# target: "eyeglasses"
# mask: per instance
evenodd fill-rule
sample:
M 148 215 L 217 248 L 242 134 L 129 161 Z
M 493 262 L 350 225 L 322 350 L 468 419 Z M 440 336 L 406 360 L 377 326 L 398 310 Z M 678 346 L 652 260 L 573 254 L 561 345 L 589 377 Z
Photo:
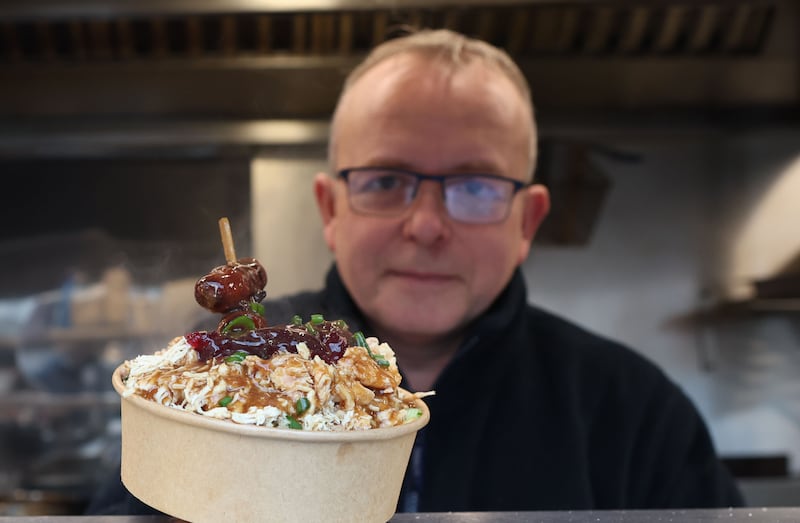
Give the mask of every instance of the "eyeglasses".
M 395 216 L 400 214 L 413 203 L 421 181 L 433 181 L 440 184 L 443 200 L 450 217 L 456 221 L 473 224 L 488 224 L 503 221 L 508 215 L 512 198 L 525 184 L 517 180 L 495 175 L 483 174 L 427 175 L 403 169 L 378 167 L 358 167 L 340 170 L 337 174 L 347 182 L 349 197 L 349 202 L 353 210 L 360 213 L 384 216 Z

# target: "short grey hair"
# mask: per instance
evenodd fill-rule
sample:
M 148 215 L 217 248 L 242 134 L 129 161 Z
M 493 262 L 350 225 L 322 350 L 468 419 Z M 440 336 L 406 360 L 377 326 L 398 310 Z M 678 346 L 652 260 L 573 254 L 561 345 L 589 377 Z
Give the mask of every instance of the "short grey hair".
M 530 87 L 523 73 L 507 52 L 484 41 L 445 29 L 432 30 L 427 29 L 414 32 L 406 36 L 389 40 L 375 47 L 360 64 L 355 67 L 346 78 L 333 115 L 328 148 L 328 158 L 331 168 L 335 168 L 335 131 L 337 116 L 342 99 L 352 86 L 367 72 L 378 64 L 394 56 L 405 53 L 416 53 L 433 57 L 456 69 L 477 59 L 495 67 L 510 80 L 521 96 L 530 116 L 531 132 L 531 141 L 529 149 L 529 163 L 528 176 L 532 177 L 536 161 L 537 150 L 536 127 Z

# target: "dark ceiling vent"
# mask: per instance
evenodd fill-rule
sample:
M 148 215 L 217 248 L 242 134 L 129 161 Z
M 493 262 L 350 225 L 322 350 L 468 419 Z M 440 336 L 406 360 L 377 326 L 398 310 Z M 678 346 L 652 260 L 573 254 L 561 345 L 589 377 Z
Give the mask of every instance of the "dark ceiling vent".
M 362 53 L 401 28 L 449 28 L 488 40 L 519 57 L 595 55 L 744 55 L 760 53 L 777 8 L 770 2 L 753 1 L 604 3 L 546 4 L 541 2 L 483 5 L 393 9 L 368 9 L 304 12 L 235 12 L 219 13 L 197 12 L 138 12 L 118 15 L 73 9 L 68 12 L 26 12 L 24 7 L 0 16 L 0 62 L 90 62 L 256 56 L 348 56 Z

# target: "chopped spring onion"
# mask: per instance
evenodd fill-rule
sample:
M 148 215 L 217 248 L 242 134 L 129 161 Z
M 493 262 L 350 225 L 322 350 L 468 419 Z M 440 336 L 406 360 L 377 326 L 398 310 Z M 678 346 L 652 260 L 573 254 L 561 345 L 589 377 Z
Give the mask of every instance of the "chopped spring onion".
M 321 314 L 312 314 L 311 317 L 311 323 L 314 325 L 318 325 L 323 323 L 324 321 L 324 316 Z
M 366 342 L 364 335 L 361 331 L 357 331 L 353 336 L 355 341 L 357 345 L 358 346 L 366 348 L 372 358 L 372 354 Z
M 310 322 L 306 322 L 304 326 L 309 333 L 309 334 L 316 335 L 318 333 L 312 322 L 308 321 Z
M 250 310 L 257 314 L 261 316 L 265 316 L 265 310 L 264 306 L 260 303 L 256 302 L 251 302 L 249 305 Z
M 415 408 L 410 408 L 406 410 L 405 419 L 405 421 L 412 421 L 421 417 L 422 413 L 421 409 Z
M 302 428 L 302 426 L 297 419 L 290 415 L 286 416 L 288 422 L 289 428 L 299 430 L 303 429 Z
M 245 315 L 243 315 L 235 318 L 228 323 L 222 330 L 222 334 L 226 334 L 235 329 L 240 330 L 255 330 L 256 327 L 253 319 Z
M 226 407 L 232 402 L 233 398 L 229 396 L 226 396 L 219 400 L 218 405 L 222 407 Z
M 244 361 L 248 354 L 247 352 L 241 351 L 237 351 L 230 355 L 223 360 L 227 363 L 240 363 Z
M 302 397 L 297 400 L 295 407 L 296 411 L 298 415 L 303 413 L 310 408 L 310 401 L 306 397 Z
M 294 315 L 291 320 L 292 325 L 297 326 L 301 326 L 303 323 L 302 317 L 298 315 Z
M 372 352 L 369 347 L 362 332 L 358 330 L 354 335 L 354 340 L 358 346 L 365 348 L 367 351 L 369 356 L 380 366 L 387 367 L 391 364 L 380 354 L 377 355 Z

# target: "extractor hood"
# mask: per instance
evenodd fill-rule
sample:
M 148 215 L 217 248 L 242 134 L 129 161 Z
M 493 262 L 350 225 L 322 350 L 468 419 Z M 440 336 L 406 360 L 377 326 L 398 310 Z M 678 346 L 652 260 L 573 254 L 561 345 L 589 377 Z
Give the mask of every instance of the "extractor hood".
M 797 36 L 798 6 L 790 0 L 747 0 L 477 1 L 303 0 L 272 2 L 265 0 L 34 0 L 0 3 L 0 118 L 100 118 L 327 119 L 346 73 L 372 45 L 412 27 L 446 27 L 486 39 L 508 50 L 519 62 L 531 82 L 540 116 L 545 119 L 562 112 L 623 111 L 639 113 L 663 108 L 714 111 L 747 108 L 795 108 L 798 103 Z

